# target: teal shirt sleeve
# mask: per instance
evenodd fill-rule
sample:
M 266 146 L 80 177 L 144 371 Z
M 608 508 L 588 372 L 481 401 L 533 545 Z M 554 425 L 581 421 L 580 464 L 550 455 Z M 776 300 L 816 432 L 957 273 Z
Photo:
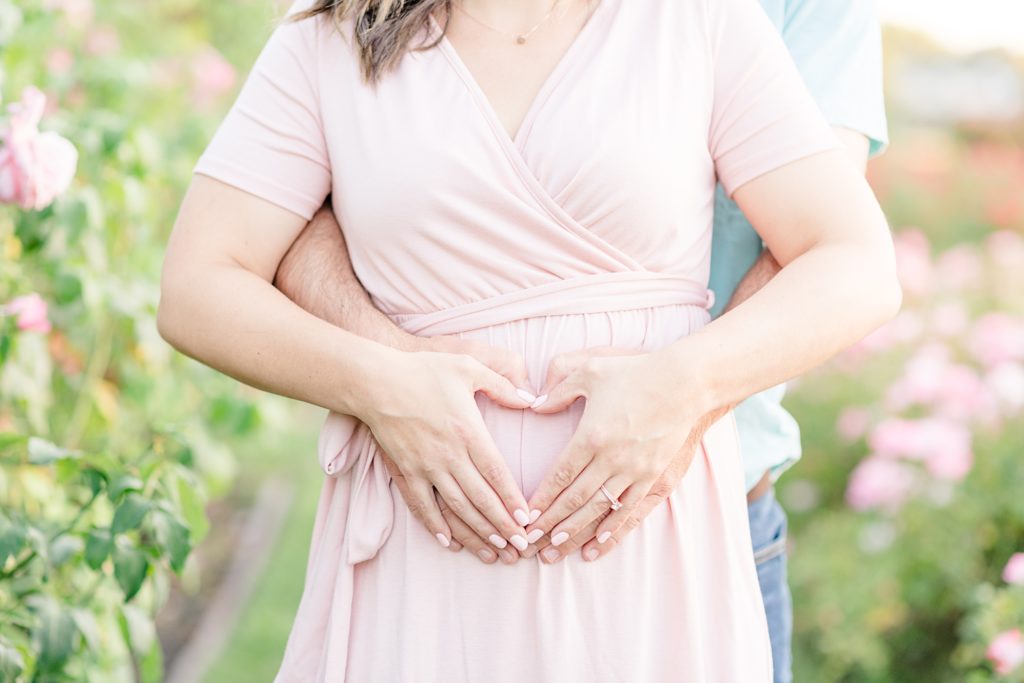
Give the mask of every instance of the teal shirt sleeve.
M 878 7 L 879 0 L 790 0 L 786 4 L 782 30 L 784 40 L 800 71 L 805 83 L 831 125 L 853 129 L 869 138 L 871 156 L 878 155 L 888 144 L 887 121 L 884 107 L 882 43 Z

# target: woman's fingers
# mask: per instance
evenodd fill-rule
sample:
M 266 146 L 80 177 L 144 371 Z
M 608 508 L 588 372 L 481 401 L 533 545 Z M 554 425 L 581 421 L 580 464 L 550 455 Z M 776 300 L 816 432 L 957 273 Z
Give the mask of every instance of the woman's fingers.
M 491 564 L 497 561 L 499 557 L 497 549 L 490 545 L 474 532 L 472 528 L 461 519 L 448 507 L 443 498 L 437 493 L 440 508 L 452 532 L 452 545 L 459 543 L 475 555 L 478 559 L 486 564 Z
M 575 552 L 585 544 L 589 540 L 593 539 L 596 529 L 602 518 L 603 517 L 599 517 L 588 524 L 577 534 L 558 546 L 553 546 L 549 544 L 545 547 L 540 549 L 540 557 L 542 561 L 548 564 L 554 563 L 561 560 Z
M 602 517 L 611 510 L 611 502 L 600 489 L 600 483 L 598 488 L 584 504 L 572 511 L 549 532 L 552 546 L 560 546 L 581 532 L 593 521 Z M 606 481 L 604 485 L 611 495 L 623 502 L 623 508 L 628 497 L 626 492 L 631 489 L 631 478 L 624 475 L 617 475 Z M 574 495 L 567 491 L 568 495 Z M 559 505 L 557 500 L 555 506 Z
M 507 514 L 495 493 L 471 464 L 457 466 L 451 473 L 440 477 L 434 482 L 449 508 L 468 525 L 481 538 L 485 539 L 494 547 L 500 549 L 505 548 L 510 542 L 522 548 L 526 547 L 525 532 L 516 525 Z
M 471 357 L 466 357 L 470 364 L 470 371 L 473 391 L 479 391 L 485 394 L 495 402 L 506 407 L 521 410 L 530 407 L 533 397 L 529 392 L 515 385 L 506 377 L 498 373 Z
M 572 511 L 563 507 L 559 510 L 552 510 L 552 505 L 576 480 L 593 459 L 593 451 L 579 427 L 566 448 L 539 484 L 530 499 L 529 506 L 532 521 L 527 531 L 541 529 L 546 533 Z M 581 507 L 589 498 L 594 490 L 577 492 L 575 501 Z M 601 479 L 594 487 L 595 490 L 605 480 Z M 541 512 L 538 517 L 533 511 Z M 566 500 L 562 503 L 570 503 Z
M 501 506 L 500 510 L 490 507 L 481 510 L 503 533 L 518 534 L 525 540 L 525 527 L 529 522 L 529 507 L 504 458 L 498 450 L 484 424 L 481 418 L 477 424 L 475 432 L 467 436 L 466 443 L 471 461 L 492 491 L 496 493 Z M 525 543 L 514 542 L 520 550 L 525 548 Z M 486 497 L 484 501 L 490 501 L 490 497 Z
M 528 528 L 529 533 L 539 528 L 551 538 L 552 545 L 558 546 L 569 538 L 576 530 L 561 526 L 569 517 L 582 508 L 590 506 L 590 519 L 594 518 L 605 509 L 598 506 L 603 499 L 606 508 L 610 504 L 599 492 L 599 487 L 610 479 L 611 474 L 602 467 L 596 466 L 592 460 L 571 483 L 565 487 L 548 506 L 541 508 L 543 512 Z M 628 477 L 616 482 L 624 487 L 628 484 Z M 555 476 L 552 484 L 558 485 L 563 481 Z M 555 470 L 565 472 L 568 477 L 569 470 Z M 595 494 L 601 497 L 595 499 Z

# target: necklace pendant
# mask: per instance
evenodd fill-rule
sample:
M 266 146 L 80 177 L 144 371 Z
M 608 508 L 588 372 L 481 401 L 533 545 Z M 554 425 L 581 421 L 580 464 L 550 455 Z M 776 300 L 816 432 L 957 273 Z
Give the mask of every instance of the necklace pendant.
M 526 36 L 521 34 L 520 34 L 516 36 L 515 40 L 517 44 L 524 44 L 526 41 Z

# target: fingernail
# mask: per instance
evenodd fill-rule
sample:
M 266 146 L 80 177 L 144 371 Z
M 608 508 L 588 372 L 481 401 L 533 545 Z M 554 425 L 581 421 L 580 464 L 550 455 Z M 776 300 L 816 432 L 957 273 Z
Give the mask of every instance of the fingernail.
M 541 553 L 544 559 L 548 561 L 553 561 L 557 560 L 560 556 L 560 551 L 557 550 L 557 548 L 549 547 L 544 549 Z
M 531 521 L 527 513 L 524 510 L 518 509 L 514 511 L 513 516 L 517 523 L 524 526 L 532 522 Z
M 513 535 L 509 539 L 516 548 L 520 550 L 525 550 L 528 546 L 528 541 L 522 536 L 517 534 Z
M 486 548 L 482 548 L 477 552 L 478 556 L 485 561 L 489 562 L 495 560 L 496 556 L 494 552 Z
M 506 550 L 502 550 L 498 552 L 503 562 L 507 564 L 511 564 L 515 562 L 515 557 L 510 551 Z
M 528 523 L 532 523 L 536 521 L 541 515 L 543 512 L 537 509 L 531 511 Z
M 611 532 L 606 530 L 599 535 L 597 539 L 598 543 L 602 544 L 611 536 Z
M 446 548 L 450 546 L 450 542 L 448 538 L 443 534 L 439 532 L 435 536 L 441 545 Z
M 507 541 L 503 538 L 496 534 L 491 534 L 489 537 L 490 542 L 494 545 L 499 548 L 503 548 L 507 546 Z
M 552 545 L 557 546 L 569 539 L 569 533 L 562 531 L 552 537 L 551 541 Z
M 519 387 L 516 391 L 517 395 L 525 401 L 532 404 L 537 400 L 537 397 L 533 394 L 526 390 Z
M 535 408 L 539 407 L 545 403 L 549 395 L 545 394 L 544 395 L 537 397 L 535 401 L 533 401 L 530 407 Z
M 541 529 L 534 529 L 527 535 L 527 539 L 529 543 L 535 543 L 544 535 L 544 531 Z
M 599 554 L 598 550 L 594 548 L 589 548 L 584 551 L 584 557 L 586 561 L 591 561 L 597 558 Z

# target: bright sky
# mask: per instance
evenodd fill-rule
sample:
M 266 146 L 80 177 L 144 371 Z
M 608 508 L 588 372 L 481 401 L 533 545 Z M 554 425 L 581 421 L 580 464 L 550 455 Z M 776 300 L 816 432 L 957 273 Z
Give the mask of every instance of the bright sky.
M 1024 55 L 1024 0 L 974 0 L 968 3 L 964 0 L 879 0 L 883 22 L 906 26 L 931 34 L 952 49 L 968 51 L 1002 46 Z M 857 2 L 861 0 L 831 0 L 837 2 Z

